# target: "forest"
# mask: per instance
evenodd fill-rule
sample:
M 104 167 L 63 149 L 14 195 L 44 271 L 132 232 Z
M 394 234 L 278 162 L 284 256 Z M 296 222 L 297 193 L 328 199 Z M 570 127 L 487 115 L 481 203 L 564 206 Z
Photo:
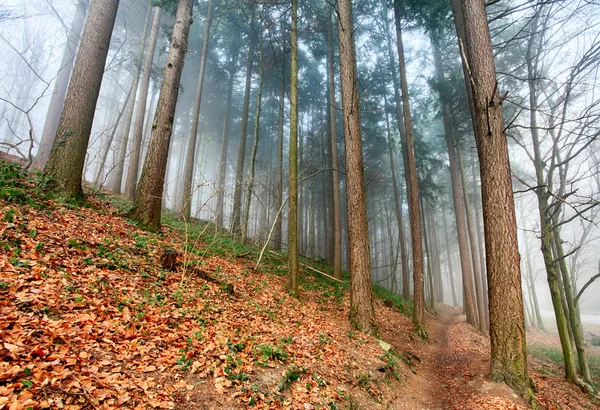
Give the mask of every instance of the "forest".
M 0 245 L 0 408 L 285 408 L 597 408 L 600 402 L 600 257 L 600 2 L 596 0 L 37 0 L 0 0 Z M 424 390 L 424 381 L 451 389 L 449 394 Z

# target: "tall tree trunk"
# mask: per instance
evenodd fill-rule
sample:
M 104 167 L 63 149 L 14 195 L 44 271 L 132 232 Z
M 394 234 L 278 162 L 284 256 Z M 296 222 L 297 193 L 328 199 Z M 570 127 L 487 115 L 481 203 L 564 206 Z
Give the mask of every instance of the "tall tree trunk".
M 288 293 L 294 297 L 299 297 L 298 288 L 298 151 L 298 61 L 297 38 L 298 8 L 298 0 L 292 0 L 291 54 L 290 75 L 290 126 L 289 149 L 289 200 L 288 204 L 289 208 L 288 215 L 288 269 L 286 289 Z
M 227 157 L 229 137 L 231 103 L 236 70 L 237 66 L 237 54 L 238 50 L 236 49 L 232 54 L 230 58 L 229 74 L 227 98 L 223 126 L 219 164 L 218 166 L 217 187 L 218 187 L 216 211 L 216 224 L 220 227 L 224 227 L 224 204 L 225 184 L 227 169 Z
M 135 220 L 144 228 L 151 231 L 160 231 L 161 208 L 166 167 L 168 158 L 170 141 L 173 129 L 174 118 L 185 55 L 187 51 L 188 37 L 192 16 L 193 0 L 179 0 L 172 33 L 172 38 L 162 82 L 158 104 L 153 124 L 157 124 L 152 131 L 149 147 L 139 184 L 139 188 L 134 204 L 134 208 L 130 215 Z
M 277 158 L 275 184 L 275 211 L 277 212 L 282 205 L 283 201 L 283 147 L 285 103 L 285 77 L 286 67 L 284 58 L 282 55 L 281 72 L 281 81 L 279 97 L 278 124 L 277 153 Z M 283 219 L 281 215 L 278 218 L 276 215 L 275 227 L 273 235 L 273 248 L 276 250 L 281 250 L 282 246 L 282 235 Z
M 423 328 L 424 302 L 424 281 L 423 258 L 421 223 L 421 212 L 419 204 L 419 197 L 418 176 L 416 166 L 413 131 L 408 92 L 408 86 L 402 37 L 400 13 L 400 4 L 399 0 L 395 0 L 394 4 L 396 23 L 398 55 L 400 72 L 400 82 L 402 93 L 402 104 L 406 143 L 406 156 L 405 171 L 408 181 L 408 196 L 411 231 L 413 263 L 413 275 L 414 297 L 413 321 L 418 333 L 426 334 Z
M 351 0 L 339 0 L 338 5 L 338 28 L 340 63 L 340 75 L 342 94 L 342 108 L 345 144 L 346 150 L 346 201 L 350 263 L 351 282 L 350 287 L 350 322 L 353 327 L 363 332 L 376 334 L 377 330 L 373 304 L 371 279 L 370 258 L 364 177 L 364 173 L 358 85 L 356 69 L 356 58 L 351 4 Z
M 339 159 L 337 141 L 337 114 L 335 92 L 334 57 L 333 42 L 333 26 L 332 22 L 333 14 L 330 8 L 328 20 L 328 53 L 327 55 L 329 95 L 329 109 L 330 129 L 329 127 L 331 150 L 331 155 L 333 207 L 333 263 L 333 273 L 335 278 L 341 279 L 342 275 L 341 234 L 341 205 L 340 188 L 339 165 Z
M 113 28 L 119 3 L 119 0 L 94 0 L 90 7 L 89 15 L 83 34 L 63 108 L 55 139 L 47 162 L 44 169 L 44 174 L 50 177 L 58 190 L 64 194 L 75 197 L 83 197 L 83 192 L 81 184 L 85 158 L 94 116 Z
M 52 96 L 50 102 L 45 121 L 40 144 L 35 158 L 31 166 L 36 169 L 43 169 L 49 157 L 57 131 L 61 114 L 71 75 L 78 45 L 86 17 L 86 13 L 89 5 L 89 0 L 77 0 L 75 14 L 67 35 L 67 41 L 61 62 L 59 71 L 56 78 Z
M 255 174 L 255 165 L 259 139 L 261 110 L 263 83 L 263 62 L 262 39 L 263 22 L 261 12 L 260 27 L 258 37 L 259 56 L 258 67 L 259 78 L 257 91 L 256 110 L 253 135 L 253 144 L 250 159 L 248 181 L 246 187 L 246 192 L 242 223 L 241 238 L 243 244 L 246 240 L 247 236 L 249 215 L 253 189 Z
M 249 38 L 249 44 L 246 74 L 244 101 L 241 122 L 242 120 L 238 151 L 233 202 L 231 230 L 238 235 L 241 231 L 241 199 L 243 187 L 244 166 L 246 153 L 246 147 L 248 120 L 250 97 L 250 91 L 253 63 L 254 59 L 255 35 L 253 27 L 253 23 L 255 18 L 255 5 L 250 5 L 252 10 L 250 19 L 251 23 L 248 34 Z
M 471 268 L 471 257 L 469 253 L 469 242 L 465 216 L 464 205 L 461 188 L 458 163 L 453 134 L 454 131 L 452 117 L 449 105 L 444 94 L 439 93 L 442 110 L 445 139 L 448 153 L 456 225 L 457 231 L 462 277 L 463 281 L 465 314 L 469 323 L 476 327 L 480 324 L 477 312 L 474 288 L 473 274 Z M 439 43 L 436 36 L 432 36 L 432 42 L 434 54 L 434 60 L 436 68 L 437 80 L 440 84 L 445 81 L 443 70 L 441 54 Z
M 384 7 L 386 35 L 388 54 L 388 62 L 394 88 L 395 114 L 399 135 L 400 133 L 401 149 L 405 171 L 404 175 L 407 192 L 409 185 L 409 178 L 406 169 L 408 163 L 407 154 L 406 138 L 404 128 L 404 122 L 402 116 L 402 104 L 400 94 L 400 86 L 395 63 L 390 32 L 389 24 L 387 20 L 387 3 L 384 3 Z M 407 299 L 410 297 L 410 275 L 406 247 L 405 230 L 402 221 L 402 214 L 397 212 L 397 219 L 400 214 L 400 231 L 401 255 L 403 286 L 402 296 Z M 396 26 L 396 41 L 401 37 L 399 8 L 394 7 Z M 396 199 L 402 197 L 401 186 L 394 189 Z M 396 172 L 395 166 L 391 172 Z M 406 196 L 410 197 L 410 194 Z
M 423 205 L 423 200 L 421 196 L 420 201 L 421 209 L 423 210 L 422 219 L 422 226 L 423 238 L 425 250 L 425 255 L 427 259 L 427 272 L 428 282 L 430 301 L 430 305 L 433 309 L 435 305 L 435 298 L 433 288 L 432 270 L 431 267 L 432 261 L 430 248 L 430 244 L 428 238 L 428 231 L 425 212 L 425 208 Z
M 483 214 L 487 257 L 486 263 L 489 289 L 491 358 L 490 373 L 492 380 L 506 383 L 533 405 L 537 405 L 531 389 L 533 383 L 528 375 L 520 268 L 520 259 L 517 240 L 516 222 L 507 143 L 502 112 L 502 102 L 498 93 L 492 46 L 485 8 L 483 0 L 462 0 L 462 14 L 466 34 L 464 47 L 470 73 L 476 129 L 476 143 L 479 156 L 482 187 Z
M 154 14 L 147 51 L 144 60 L 142 70 L 143 73 L 140 88 L 139 96 L 135 112 L 135 120 L 131 146 L 129 167 L 125 187 L 125 193 L 131 201 L 136 197 L 142 147 L 142 142 L 147 101 L 153 61 L 162 11 L 161 7 L 157 6 L 154 9 Z M 155 126 L 156 122 L 154 122 L 153 127 Z
M 191 216 L 192 190 L 192 185 L 194 173 L 194 156 L 196 149 L 196 144 L 201 103 L 207 55 L 211 23 L 212 23 L 212 0 L 208 0 L 208 8 L 205 22 L 203 43 L 199 73 L 196 94 L 189 141 L 186 158 L 184 172 L 184 182 L 182 196 L 181 200 L 183 205 L 182 211 L 184 220 L 189 221 Z

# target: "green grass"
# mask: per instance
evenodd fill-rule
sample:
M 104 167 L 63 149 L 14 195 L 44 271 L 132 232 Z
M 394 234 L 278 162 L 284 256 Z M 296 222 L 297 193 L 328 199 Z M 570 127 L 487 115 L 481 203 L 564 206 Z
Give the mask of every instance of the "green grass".
M 526 347 L 528 348 L 528 353 L 535 357 L 545 360 L 548 360 L 560 366 L 564 366 L 564 359 L 561 349 L 539 344 L 530 344 Z M 588 355 L 589 367 L 592 375 L 592 379 L 594 390 L 598 391 L 600 388 L 600 357 Z

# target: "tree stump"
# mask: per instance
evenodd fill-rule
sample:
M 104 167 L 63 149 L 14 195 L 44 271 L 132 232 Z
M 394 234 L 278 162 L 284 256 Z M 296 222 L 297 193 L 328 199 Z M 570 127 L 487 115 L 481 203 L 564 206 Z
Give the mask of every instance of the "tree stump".
M 176 263 L 178 252 L 172 248 L 167 247 L 163 249 L 163 253 L 160 259 L 160 264 L 163 269 L 172 271 L 176 271 Z

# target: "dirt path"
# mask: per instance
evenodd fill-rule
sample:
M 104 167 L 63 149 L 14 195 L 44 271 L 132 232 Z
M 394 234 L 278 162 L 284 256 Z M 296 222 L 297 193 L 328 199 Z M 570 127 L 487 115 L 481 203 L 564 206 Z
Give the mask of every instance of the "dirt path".
M 427 327 L 429 334 L 429 341 L 418 353 L 422 363 L 416 367 L 416 374 L 407 380 L 406 389 L 400 393 L 395 407 L 401 409 L 426 409 L 431 410 L 444 409 L 473 409 L 482 408 L 525 409 L 524 403 L 511 392 L 506 386 L 488 381 L 485 377 L 489 371 L 489 341 L 464 322 L 464 317 L 459 311 L 447 306 L 439 308 L 440 320 L 427 320 Z

